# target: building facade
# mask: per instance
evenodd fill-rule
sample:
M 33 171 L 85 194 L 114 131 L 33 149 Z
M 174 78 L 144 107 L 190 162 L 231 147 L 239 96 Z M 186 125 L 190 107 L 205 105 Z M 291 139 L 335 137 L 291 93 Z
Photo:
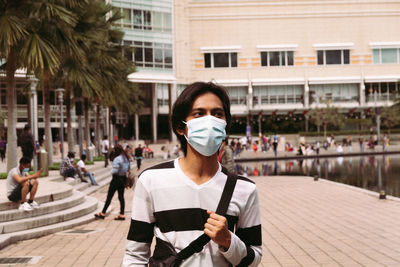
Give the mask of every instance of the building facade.
M 136 49 L 129 57 L 136 63 L 137 71 L 129 76 L 131 81 L 141 84 L 142 88 L 151 92 L 148 107 L 136 119 L 146 121 L 152 128 L 152 139 L 156 141 L 161 134 L 164 138 L 169 133 L 161 122 L 165 122 L 174 99 L 186 85 L 195 81 L 213 81 L 226 87 L 231 98 L 233 119 L 232 130 L 244 133 L 246 123 L 258 125 L 257 118 L 267 122 L 272 116 L 305 120 L 307 111 L 313 108 L 325 106 L 327 102 L 341 108 L 343 112 L 361 117 L 377 106 L 391 105 L 400 92 L 400 2 L 391 0 L 373 1 L 338 0 L 326 1 L 307 0 L 289 1 L 217 1 L 203 0 L 137 1 L 121 0 L 112 2 L 113 6 L 120 7 L 124 18 L 120 26 L 125 32 L 125 40 Z

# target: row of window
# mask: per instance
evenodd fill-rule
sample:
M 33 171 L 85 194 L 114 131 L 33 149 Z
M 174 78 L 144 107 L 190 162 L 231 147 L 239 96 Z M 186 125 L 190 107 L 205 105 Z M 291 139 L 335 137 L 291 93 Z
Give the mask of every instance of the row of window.
M 144 10 L 121 8 L 122 19 L 115 25 L 119 27 L 140 30 L 152 31 L 167 32 L 171 32 L 172 26 L 172 19 L 170 13 Z
M 139 67 L 152 68 L 170 69 L 173 67 L 172 54 L 172 45 L 170 44 L 157 43 L 147 42 L 140 42 L 124 41 L 124 45 L 132 47 L 134 51 L 125 51 L 124 54 L 127 59 L 135 62 L 135 65 Z
M 207 68 L 232 67 L 230 68 L 238 67 L 237 63 L 238 59 L 237 52 L 227 52 L 223 53 L 204 53 L 204 67 Z M 341 50 L 317 50 L 317 65 L 339 65 L 350 64 L 350 50 L 346 49 Z M 261 66 L 294 66 L 294 51 L 269 51 L 269 52 L 260 52 L 261 60 Z M 374 64 L 396 63 L 400 64 L 400 49 L 373 49 L 373 60 Z

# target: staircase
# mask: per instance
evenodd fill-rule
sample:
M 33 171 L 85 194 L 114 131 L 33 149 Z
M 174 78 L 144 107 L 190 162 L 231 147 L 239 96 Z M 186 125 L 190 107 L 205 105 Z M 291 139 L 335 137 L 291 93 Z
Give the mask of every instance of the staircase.
M 101 210 L 103 204 L 95 198 L 89 195 L 108 185 L 111 180 L 110 168 L 104 168 L 102 163 L 96 166 L 87 166 L 89 170 L 94 173 L 97 182 L 100 186 L 93 186 L 89 183 L 82 183 L 79 178 L 75 181 L 68 183 L 61 177 L 57 176 L 39 179 L 39 190 L 34 200 L 40 204 L 40 209 L 35 209 L 31 211 L 24 211 L 18 210 L 18 203 L 14 203 L 9 201 L 6 196 L 6 180 L 0 180 L 0 249 L 11 244 L 19 241 L 38 237 L 72 228 L 76 226 L 88 223 L 94 219 L 94 213 Z

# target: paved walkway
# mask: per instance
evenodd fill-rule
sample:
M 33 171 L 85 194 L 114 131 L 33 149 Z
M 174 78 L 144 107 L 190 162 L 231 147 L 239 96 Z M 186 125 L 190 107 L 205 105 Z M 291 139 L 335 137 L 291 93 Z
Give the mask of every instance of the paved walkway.
M 257 184 L 261 206 L 264 255 L 260 266 L 400 266 L 400 201 L 395 199 L 379 200 L 377 194 L 352 187 L 323 180 L 316 181 L 308 177 L 280 176 L 252 177 Z M 83 234 L 73 234 L 58 233 L 36 239 L 24 241 L 11 245 L 0 251 L 0 257 L 11 256 L 42 256 L 36 266 L 94 266 L 120 266 L 124 252 L 125 241 L 129 226 L 129 221 L 114 221 L 113 217 L 118 213 L 119 203 L 115 194 L 112 204 L 114 209 L 111 215 L 104 220 L 94 221 L 77 229 L 97 230 L 97 232 Z M 127 190 L 125 196 L 127 202 L 126 215 L 130 215 L 133 190 Z M 101 200 L 105 200 L 107 187 L 93 195 Z M 155 162 L 144 161 L 145 168 Z

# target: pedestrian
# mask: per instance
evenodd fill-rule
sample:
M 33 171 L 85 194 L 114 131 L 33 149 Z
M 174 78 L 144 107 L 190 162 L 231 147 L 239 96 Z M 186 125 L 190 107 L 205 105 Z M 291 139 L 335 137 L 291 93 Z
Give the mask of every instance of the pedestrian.
M 364 140 L 363 136 L 360 136 L 359 139 L 360 152 L 363 152 L 364 150 Z
M 77 174 L 77 165 L 75 164 L 74 163 L 75 152 L 71 151 L 69 151 L 66 158 L 65 158 L 61 161 L 60 168 L 60 176 L 61 174 L 64 178 L 65 180 L 67 177 L 74 178 L 75 178 L 75 174 Z
M 6 142 L 3 137 L 2 137 L 0 141 L 0 154 L 1 162 L 4 162 L 6 153 Z
M 109 142 L 108 137 L 109 136 L 105 135 L 101 145 L 101 151 L 104 156 L 105 163 L 104 167 L 106 168 L 108 167 L 109 147 Z
M 277 134 L 275 133 L 273 137 L 273 151 L 276 158 L 277 156 L 278 140 L 279 138 Z
M 24 157 L 22 157 L 19 162 L 18 166 L 10 170 L 8 174 L 6 183 L 7 189 L 7 196 L 10 201 L 16 202 L 20 201 L 19 210 L 29 211 L 35 208 L 39 208 L 39 204 L 34 200 L 34 198 L 38 189 L 39 182 L 37 180 L 41 175 L 41 170 L 39 170 L 33 174 L 29 176 L 30 165 L 31 159 Z M 26 199 L 29 192 L 29 199 L 27 202 Z
M 180 266 L 184 267 L 193 266 L 256 266 L 261 262 L 262 252 L 260 214 L 256 185 L 248 179 L 229 174 L 218 162 L 218 150 L 225 137 L 231 121 L 229 97 L 224 89 L 213 83 L 196 82 L 187 86 L 177 99 L 172 109 L 172 129 L 179 139 L 184 156 L 170 161 L 159 164 L 142 172 L 136 185 L 133 202 L 131 223 L 122 266 L 146 266 L 150 262 L 164 262 L 165 257 L 171 256 L 179 251 L 186 253 L 188 249 L 184 250 L 190 243 L 200 237 L 204 241 L 199 247 L 198 253 L 190 252 Z M 229 188 L 233 189 L 232 202 L 228 201 L 229 205 L 226 213 L 218 214 L 215 211 L 223 192 L 229 191 L 224 189 L 226 182 L 234 181 L 236 177 L 237 185 Z M 157 239 L 153 257 L 150 258 L 151 245 L 154 235 Z M 161 266 L 179 266 L 170 264 Z
M 386 134 L 385 133 L 382 140 L 383 150 L 384 152 L 386 149 L 387 143 L 388 145 L 388 138 Z
M 31 128 L 29 124 L 25 124 L 23 132 L 19 135 L 18 142 L 18 144 L 21 148 L 23 155 L 23 157 L 27 158 L 31 160 L 32 160 L 35 152 L 35 145 L 34 141 L 33 136 L 31 133 Z
M 124 192 L 126 185 L 126 176 L 128 171 L 130 171 L 130 158 L 131 148 L 127 145 L 124 151 L 121 145 L 117 144 L 114 148 L 117 156 L 114 159 L 112 163 L 112 171 L 111 169 L 112 179 L 108 191 L 106 201 L 103 208 L 102 212 L 94 214 L 95 218 L 100 219 L 105 219 L 107 210 L 116 191 L 118 192 L 118 197 L 120 204 L 120 212 L 118 216 L 113 219 L 116 220 L 125 220 L 125 214 L 124 216 L 125 207 Z
M 342 154 L 343 152 L 343 148 L 341 144 L 342 143 L 338 143 L 336 151 L 338 154 Z
M 349 148 L 349 151 L 351 154 L 352 150 L 352 140 L 351 136 L 348 136 L 347 140 L 347 144 Z
M 223 166 L 230 172 L 233 173 L 235 173 L 235 164 L 233 154 L 233 150 L 231 146 L 229 144 L 227 139 L 225 139 L 222 143 L 219 154 L 219 156 L 218 160 L 221 164 Z
M 89 177 L 90 180 L 92 185 L 98 185 L 94 177 L 94 174 L 90 172 L 87 170 L 85 165 L 86 159 L 87 158 L 85 154 L 82 154 L 79 161 L 78 160 L 77 165 L 79 169 L 80 170 L 83 177 Z
M 139 171 L 141 166 L 141 162 L 143 158 L 143 147 L 142 149 L 141 144 L 139 144 L 137 148 L 135 150 L 135 157 L 137 165 L 137 170 Z
M 315 144 L 315 150 L 317 155 L 319 155 L 320 147 L 320 143 L 318 139 Z
M 255 155 L 257 155 L 258 146 L 257 145 L 257 141 L 254 141 L 253 146 L 253 150 Z

